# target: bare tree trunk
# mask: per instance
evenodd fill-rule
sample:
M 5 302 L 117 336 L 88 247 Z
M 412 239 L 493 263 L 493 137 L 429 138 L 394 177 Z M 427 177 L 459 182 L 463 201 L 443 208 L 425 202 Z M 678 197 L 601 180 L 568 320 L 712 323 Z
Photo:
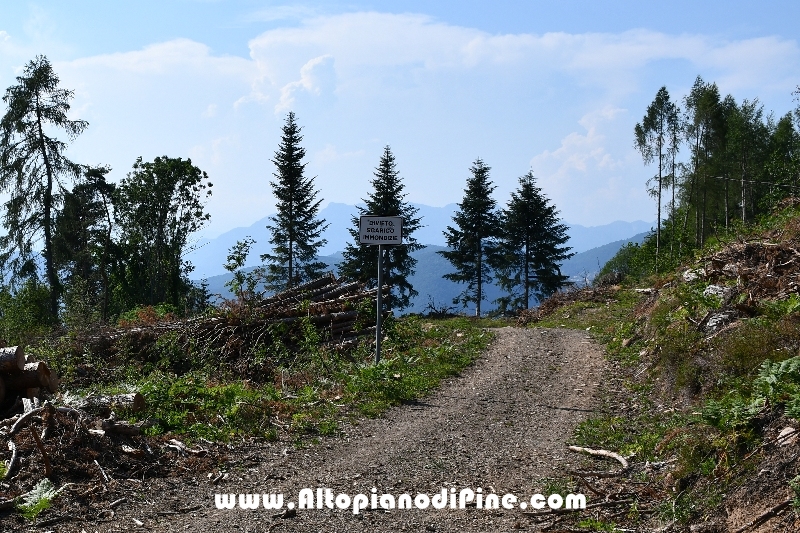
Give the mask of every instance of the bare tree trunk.
M 54 182 L 53 170 L 44 140 L 44 135 L 42 125 L 42 110 L 37 98 L 36 110 L 37 118 L 37 124 L 40 148 L 45 167 L 47 178 L 47 184 L 44 193 L 44 203 L 43 224 L 45 236 L 45 247 L 44 251 L 46 267 L 46 273 L 50 289 L 50 314 L 55 319 L 58 315 L 59 282 L 53 261 L 52 238 L 52 204 L 53 200 L 52 193 Z
M 480 239 L 478 241 L 477 268 L 477 272 L 476 313 L 476 317 L 480 317 L 481 311 L 482 289 L 482 243 Z

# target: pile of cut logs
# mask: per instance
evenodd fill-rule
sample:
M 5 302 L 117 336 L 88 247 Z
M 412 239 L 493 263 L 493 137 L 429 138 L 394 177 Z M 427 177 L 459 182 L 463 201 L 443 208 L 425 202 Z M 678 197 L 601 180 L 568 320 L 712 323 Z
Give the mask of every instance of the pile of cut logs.
M 365 289 L 360 282 L 344 282 L 337 279 L 332 273 L 276 294 L 259 302 L 250 318 L 244 323 L 227 316 L 218 316 L 211 318 L 190 319 L 182 326 L 191 331 L 194 339 L 214 341 L 224 332 L 223 338 L 228 339 L 237 336 L 247 336 L 256 331 L 260 333 L 267 327 L 282 324 L 291 327 L 306 316 L 326 341 L 345 342 L 370 334 L 374 334 L 374 309 L 378 289 Z M 358 305 L 366 301 L 373 311 L 359 321 Z M 173 329 L 181 324 L 162 324 L 155 328 Z M 384 295 L 388 292 L 388 286 L 383 286 Z
M 1 405 L 7 396 L 15 395 L 30 399 L 41 397 L 43 391 L 54 393 L 58 390 L 59 380 L 55 373 L 43 362 L 26 361 L 23 346 L 0 347 L 0 403 Z

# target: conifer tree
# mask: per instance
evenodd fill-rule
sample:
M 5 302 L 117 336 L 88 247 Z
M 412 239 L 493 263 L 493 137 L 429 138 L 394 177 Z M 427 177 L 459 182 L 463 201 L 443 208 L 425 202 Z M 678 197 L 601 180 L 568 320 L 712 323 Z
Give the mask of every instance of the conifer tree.
M 574 255 L 565 244 L 568 240 L 567 226 L 560 221 L 555 207 L 536 185 L 533 171 L 519 178 L 519 188 L 511 194 L 511 198 L 503 212 L 502 224 L 504 263 L 498 274 L 499 285 L 510 293 L 499 300 L 503 308 L 529 308 L 531 294 L 535 295 L 540 301 L 569 283 L 568 277 L 561 274 L 560 263 Z
M 300 134 L 301 128 L 296 124 L 294 112 L 290 112 L 282 129 L 283 135 L 278 149 L 273 160 L 277 170 L 274 174 L 275 180 L 270 182 L 277 204 L 277 214 L 270 218 L 271 224 L 267 226 L 272 236 L 269 242 L 273 245 L 272 253 L 262 254 L 261 261 L 268 261 L 266 279 L 268 289 L 282 290 L 322 275 L 326 267 L 325 263 L 317 260 L 319 249 L 328 242 L 319 236 L 327 227 L 325 220 L 318 217 L 321 200 L 316 200 L 318 191 L 314 189 L 314 178 L 305 178 L 304 173 L 306 163 L 301 162 L 305 156 L 305 149 L 299 145 L 303 138 Z
M 63 177 L 76 178 L 80 173 L 80 167 L 65 156 L 66 143 L 51 135 L 53 129 L 62 130 L 69 141 L 84 131 L 88 124 L 81 120 L 70 120 L 67 115 L 74 92 L 59 87 L 59 79 L 45 56 L 38 56 L 26 65 L 21 76 L 17 77 L 17 84 L 8 88 L 2 99 L 9 109 L 0 121 L 0 191 L 8 194 L 3 222 L 6 232 L 0 239 L 0 265 L 9 267 L 14 278 L 36 277 L 35 255 L 32 250 L 37 236 L 43 236 L 45 271 L 50 291 L 50 312 L 54 318 L 58 311 L 59 281 L 53 255 L 53 239 L 55 212 L 60 203 Z
M 384 301 L 387 308 L 404 309 L 410 305 L 410 300 L 418 294 L 407 279 L 414 274 L 417 260 L 409 254 L 414 251 L 424 248 L 413 236 L 414 232 L 422 226 L 420 217 L 416 217 L 418 210 L 405 200 L 404 186 L 396 168 L 396 160 L 389 146 L 386 146 L 374 174 L 374 178 L 371 183 L 373 189 L 368 198 L 362 200 L 366 206 L 358 208 L 361 215 L 391 216 L 403 217 L 402 246 L 383 246 L 383 280 L 390 288 L 390 293 Z M 377 286 L 377 246 L 358 245 L 359 217 L 352 217 L 353 228 L 348 229 L 355 243 L 348 243 L 344 252 L 344 261 L 337 265 L 340 274 L 348 278 L 361 281 L 372 287 Z
M 500 229 L 500 220 L 495 201 L 491 196 L 495 187 L 489 179 L 490 167 L 486 166 L 481 159 L 477 159 L 470 169 L 472 175 L 467 181 L 467 186 L 461 203 L 457 204 L 459 209 L 453 217 L 456 227 L 448 226 L 444 233 L 449 250 L 437 252 L 445 257 L 457 271 L 445 274 L 443 278 L 460 283 L 466 283 L 466 288 L 452 302 L 460 303 L 465 307 L 471 302 L 476 304 L 476 317 L 481 315 L 481 303 L 485 298 L 483 287 L 485 283 L 491 283 L 493 270 L 501 265 L 502 253 L 499 245 Z

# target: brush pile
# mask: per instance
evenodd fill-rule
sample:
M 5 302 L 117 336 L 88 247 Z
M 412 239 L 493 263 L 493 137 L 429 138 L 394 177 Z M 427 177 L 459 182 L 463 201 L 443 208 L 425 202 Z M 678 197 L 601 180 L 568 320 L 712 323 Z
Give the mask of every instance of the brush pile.
M 179 374 L 208 363 L 223 371 L 257 381 L 265 379 L 277 366 L 289 364 L 306 348 L 313 344 L 326 346 L 333 351 L 345 352 L 360 339 L 375 334 L 375 304 L 378 289 L 365 289 L 361 283 L 338 280 L 332 273 L 259 301 L 233 301 L 208 315 L 186 319 L 146 319 L 115 328 L 93 333 L 80 339 L 77 350 L 91 355 L 91 359 L 101 361 L 105 373 L 113 372 L 115 359 L 169 366 L 170 370 Z M 85 381 L 114 377 L 98 375 L 100 364 L 79 367 L 80 378 Z

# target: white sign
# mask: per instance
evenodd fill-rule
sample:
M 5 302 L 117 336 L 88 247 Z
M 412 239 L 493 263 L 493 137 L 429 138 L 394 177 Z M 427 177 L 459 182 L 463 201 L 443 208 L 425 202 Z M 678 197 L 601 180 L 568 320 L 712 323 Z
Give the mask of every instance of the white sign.
M 398 245 L 402 244 L 402 217 L 391 216 L 387 217 L 366 215 L 360 217 L 359 232 L 359 243 L 370 245 Z

